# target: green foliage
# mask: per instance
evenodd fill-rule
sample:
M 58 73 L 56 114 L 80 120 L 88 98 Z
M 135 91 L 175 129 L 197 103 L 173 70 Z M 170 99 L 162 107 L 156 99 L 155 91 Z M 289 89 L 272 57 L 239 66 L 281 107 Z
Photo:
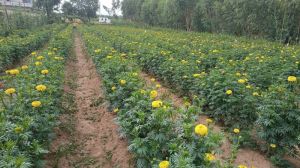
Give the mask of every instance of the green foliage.
M 33 51 L 39 48 L 49 40 L 50 36 L 65 27 L 64 25 L 48 25 L 46 26 L 41 28 L 37 28 L 33 30 L 27 32 L 22 30 L 18 31 L 16 31 L 14 35 L 11 35 L 5 38 L 0 38 L 0 70 L 5 70 L 3 69 L 11 65 L 25 56 L 29 54 Z
M 65 30 L 55 35 L 48 46 L 49 48 L 34 54 L 30 58 L 27 63 L 28 67 L 17 68 L 18 72 L 15 76 L 11 74 L 1 77 L 1 81 L 5 84 L 5 88 L 0 88 L 0 126 L 1 124 L 0 131 L 1 136 L 0 141 L 0 146 L 1 160 L 0 158 L 1 167 L 42 167 L 43 154 L 47 153 L 48 143 L 50 139 L 53 127 L 57 125 L 57 118 L 61 110 L 60 105 L 61 89 L 63 76 L 64 62 L 68 50 L 71 46 L 71 42 L 70 38 L 71 32 L 71 26 Z M 46 86 L 46 90 L 42 92 L 37 90 L 36 86 L 41 84 Z M 42 103 L 40 107 L 32 107 L 32 101 L 39 101 Z M 15 93 L 11 94 L 4 93 L 10 88 L 15 88 Z M 41 74 L 43 69 L 47 69 L 49 73 L 45 75 Z M 41 66 L 36 64 L 37 61 L 42 62 Z
M 201 31 L 221 33 L 228 33 L 238 35 L 247 35 L 255 37 L 262 37 L 286 43 L 299 42 L 300 36 L 299 26 L 300 24 L 300 1 L 292 0 L 290 1 L 284 0 L 204 0 L 124 0 L 122 3 L 122 10 L 124 18 L 140 22 L 148 23 L 150 25 L 184 29 L 188 31 L 192 30 Z
M 246 130 L 253 130 L 263 142 L 262 149 L 269 149 L 270 144 L 276 144 L 278 149 L 271 153 L 282 153 L 293 150 L 295 146 L 299 145 L 299 97 L 297 96 L 299 91 L 299 69 L 300 49 L 296 46 L 284 46 L 279 43 L 272 43 L 260 40 L 251 40 L 244 38 L 238 38 L 230 36 L 181 32 L 161 29 L 159 31 L 130 28 L 130 27 L 95 26 L 90 28 L 92 32 L 98 30 L 97 35 L 112 46 L 121 53 L 125 53 L 130 55 L 142 69 L 154 75 L 161 80 L 170 85 L 173 89 L 191 97 L 205 98 L 205 112 L 216 119 L 222 122 L 229 127 L 236 127 Z M 288 76 L 295 76 L 298 80 L 294 82 L 288 81 Z M 226 94 L 229 89 L 233 93 Z
M 135 154 L 136 160 L 136 166 L 141 168 L 150 167 L 157 167 L 162 160 L 168 160 L 172 167 L 219 167 L 216 161 L 209 162 L 206 158 L 206 153 L 213 153 L 222 139 L 223 135 L 214 133 L 209 126 L 208 136 L 199 136 L 194 133 L 195 123 L 197 116 L 201 110 L 195 106 L 176 108 L 163 98 L 159 99 L 162 103 L 161 107 L 155 108 L 152 104 L 157 98 L 150 98 L 150 92 L 153 88 L 146 86 L 144 82 L 139 76 L 140 70 L 134 58 L 137 56 L 134 52 L 123 53 L 118 51 L 129 51 L 129 48 L 125 48 L 115 41 L 111 39 L 105 39 L 112 34 L 102 31 L 98 31 L 97 27 L 87 28 L 89 27 L 80 27 L 79 30 L 82 34 L 89 52 L 92 57 L 103 80 L 108 100 L 111 102 L 111 107 L 117 114 L 118 121 L 122 134 L 129 139 L 129 150 Z

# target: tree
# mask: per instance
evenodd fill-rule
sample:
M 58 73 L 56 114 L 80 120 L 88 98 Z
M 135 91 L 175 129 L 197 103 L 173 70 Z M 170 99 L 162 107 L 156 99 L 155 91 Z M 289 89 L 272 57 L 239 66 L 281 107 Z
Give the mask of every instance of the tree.
M 97 14 L 96 13 L 99 8 L 98 0 L 71 0 L 71 2 L 76 10 L 77 15 L 88 18 L 89 21 L 92 18 L 97 16 Z
M 60 4 L 61 0 L 36 0 L 35 2 L 37 7 L 44 10 L 45 11 L 48 18 L 50 18 L 50 17 L 52 14 L 55 7 Z
M 75 15 L 76 13 L 76 9 L 72 3 L 70 2 L 65 2 L 62 6 L 62 10 L 65 15 Z
M 116 11 L 117 10 L 121 7 L 121 5 L 120 0 L 112 0 L 112 8 L 111 9 L 113 16 L 117 16 Z

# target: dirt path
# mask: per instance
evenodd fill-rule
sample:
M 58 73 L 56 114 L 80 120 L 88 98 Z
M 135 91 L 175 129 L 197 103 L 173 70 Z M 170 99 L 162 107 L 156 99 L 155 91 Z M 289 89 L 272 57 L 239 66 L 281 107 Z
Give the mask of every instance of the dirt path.
M 57 140 L 53 142 L 52 147 L 53 150 L 48 163 L 47 167 L 69 168 L 74 167 L 80 167 L 85 168 L 89 167 L 94 168 L 128 168 L 133 167 L 131 154 L 127 150 L 128 143 L 124 140 L 120 139 L 118 132 L 118 127 L 114 121 L 115 116 L 110 112 L 108 110 L 107 105 L 108 105 L 104 98 L 104 93 L 101 86 L 101 79 L 97 74 L 96 69 L 91 59 L 87 57 L 83 49 L 83 45 L 78 34 L 75 34 L 74 47 L 74 52 L 76 56 L 76 61 L 68 64 L 67 63 L 66 78 L 72 78 L 71 74 L 77 73 L 76 74 L 75 80 L 65 83 L 69 86 L 65 87 L 65 92 L 70 92 L 70 86 L 73 86 L 73 100 L 76 110 L 71 115 L 63 116 L 61 120 L 69 129 L 69 133 L 61 130 L 56 132 L 59 134 Z M 69 121 L 65 121 L 65 118 L 69 118 Z
M 238 165 L 242 164 L 248 166 L 248 167 L 263 168 L 272 168 L 272 165 L 270 161 L 263 155 L 256 151 L 249 149 L 245 149 L 241 148 L 243 149 L 239 149 L 236 160 L 235 159 L 234 165 L 238 166 Z M 155 80 L 155 82 L 151 81 L 151 79 L 155 77 L 153 77 L 141 71 L 140 76 L 143 80 L 145 80 L 147 87 L 152 87 L 154 88 L 156 84 L 160 85 L 162 86 L 160 88 L 156 88 L 160 95 L 162 97 L 170 100 L 176 108 L 180 108 L 180 107 L 184 106 L 184 102 L 183 98 L 178 96 L 170 91 L 171 90 L 161 85 L 159 81 Z M 227 137 L 225 139 L 220 148 L 222 152 L 221 154 L 216 157 L 220 159 L 225 160 L 229 158 L 231 153 L 231 144 Z M 200 115 L 198 121 L 196 121 L 196 124 L 201 124 L 206 123 L 206 119 L 210 117 L 204 115 Z M 213 125 L 213 129 L 215 132 L 219 132 L 223 130 L 223 128 L 217 125 Z

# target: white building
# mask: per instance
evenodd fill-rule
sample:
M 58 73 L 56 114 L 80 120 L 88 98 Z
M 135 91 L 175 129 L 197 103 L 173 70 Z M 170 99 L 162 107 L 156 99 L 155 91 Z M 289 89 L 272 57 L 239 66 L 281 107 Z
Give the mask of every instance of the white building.
M 100 17 L 99 20 L 100 23 L 103 24 L 111 24 L 111 20 L 107 17 Z
M 9 6 L 14 6 L 25 7 L 32 8 L 33 4 L 33 0 L 0 0 L 0 4 L 2 5 Z

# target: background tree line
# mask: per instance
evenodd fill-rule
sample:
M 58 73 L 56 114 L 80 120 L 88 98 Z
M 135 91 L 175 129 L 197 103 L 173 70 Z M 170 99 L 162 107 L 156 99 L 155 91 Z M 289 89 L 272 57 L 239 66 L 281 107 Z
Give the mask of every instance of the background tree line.
M 300 34 L 300 0 L 123 0 L 122 7 L 123 17 L 137 22 L 142 22 L 154 26 L 159 26 L 180 29 L 185 29 L 188 31 L 201 31 L 219 33 L 226 33 L 238 35 L 246 35 L 266 38 L 286 43 L 293 42 L 299 42 Z

